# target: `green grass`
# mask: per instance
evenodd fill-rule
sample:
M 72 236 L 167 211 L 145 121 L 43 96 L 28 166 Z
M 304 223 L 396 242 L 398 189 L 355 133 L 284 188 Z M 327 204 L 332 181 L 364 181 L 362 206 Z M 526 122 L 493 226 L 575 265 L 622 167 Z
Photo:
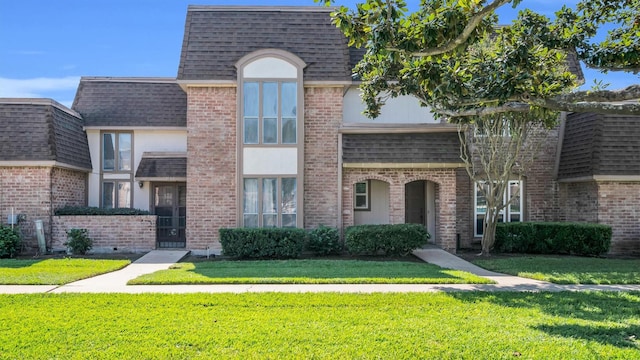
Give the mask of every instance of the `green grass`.
M 568 256 L 563 257 L 541 256 L 525 256 L 517 257 L 473 260 L 476 265 L 490 270 L 560 284 L 640 284 L 640 260 L 572 257 Z
M 66 258 L 62 259 L 32 260 L 0 259 L 0 284 L 7 285 L 60 285 L 120 269 L 131 263 L 129 260 L 104 260 L 72 258 Z
M 144 275 L 130 281 L 129 284 L 145 285 L 154 284 L 279 284 L 382 284 L 395 283 L 416 284 L 469 283 L 491 283 L 490 280 L 462 271 L 444 269 L 431 264 L 420 262 L 396 261 L 329 260 L 283 260 L 275 261 L 214 261 L 190 263 L 179 263 L 166 270 Z
M 640 293 L 574 292 L 552 293 L 499 293 L 467 292 L 427 294 L 288 294 L 278 293 L 256 294 L 60 294 L 0 295 L 0 359 L 307 359 L 419 359 L 637 359 L 640 355 L 640 341 L 634 337 L 640 335 Z

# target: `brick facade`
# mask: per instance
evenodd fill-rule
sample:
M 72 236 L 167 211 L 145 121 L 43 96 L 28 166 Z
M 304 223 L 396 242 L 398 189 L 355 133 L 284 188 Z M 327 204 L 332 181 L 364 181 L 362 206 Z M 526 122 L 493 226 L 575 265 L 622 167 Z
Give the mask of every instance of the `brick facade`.
M 338 130 L 342 122 L 342 111 L 343 91 L 342 87 L 313 87 L 305 89 L 305 106 L 304 125 L 305 136 L 304 143 L 305 147 L 304 168 L 304 227 L 310 229 L 320 225 L 337 226 L 339 214 L 338 193 Z
M 456 252 L 456 236 L 457 232 L 456 215 L 456 169 L 439 169 L 435 170 L 425 169 L 360 169 L 348 168 L 343 170 L 342 205 L 342 220 L 345 227 L 354 225 L 353 204 L 353 188 L 355 183 L 371 179 L 383 181 L 389 184 L 389 193 L 390 215 L 389 224 L 405 223 L 405 185 L 411 182 L 421 180 L 430 181 L 436 184 L 435 190 L 436 216 L 436 233 L 432 234 L 437 245 L 450 252 Z
M 63 245 L 67 240 L 66 231 L 75 228 L 88 230 L 88 235 L 93 241 L 93 249 L 89 252 L 96 253 L 133 253 L 146 252 L 156 248 L 156 224 L 157 216 L 153 215 L 117 216 L 52 216 L 52 250 L 57 251 L 66 251 L 67 246 Z
M 20 228 L 23 244 L 23 251 L 28 253 L 35 252 L 38 247 L 34 220 L 43 220 L 46 245 L 51 247 L 51 217 L 56 208 L 68 205 L 77 206 L 82 206 L 86 204 L 86 173 L 64 169 L 48 167 L 1 167 L 0 172 L 0 214 L 2 218 L 1 222 L 5 224 L 12 208 L 15 214 L 21 214 Z
M 236 173 L 237 169 L 236 146 L 236 87 L 189 87 L 188 90 L 187 123 L 187 219 L 186 227 L 187 249 L 203 250 L 208 247 L 213 250 L 220 250 L 218 228 L 237 226 L 237 212 Z

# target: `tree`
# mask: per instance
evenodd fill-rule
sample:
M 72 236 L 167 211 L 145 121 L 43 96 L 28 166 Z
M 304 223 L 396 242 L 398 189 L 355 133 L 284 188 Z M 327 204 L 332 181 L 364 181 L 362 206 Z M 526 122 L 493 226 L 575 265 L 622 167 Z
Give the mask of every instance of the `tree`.
M 486 182 L 487 213 L 483 238 L 483 254 L 490 254 L 499 212 L 504 206 L 503 193 L 514 172 L 520 176 L 526 171 L 525 155 L 533 157 L 536 136 L 531 136 L 531 130 L 554 127 L 560 111 L 569 111 L 640 115 L 640 86 L 636 85 L 620 90 L 575 91 L 580 81 L 567 69 L 567 56 L 575 56 L 590 66 L 609 71 L 625 71 L 637 74 L 640 70 L 640 0 L 582 0 L 574 9 L 563 7 L 553 20 L 527 9 L 520 11 L 517 19 L 507 26 L 498 26 L 494 10 L 505 5 L 519 6 L 522 0 L 424 0 L 417 11 L 409 13 L 403 0 L 367 0 L 352 10 L 342 7 L 333 13 L 333 21 L 343 31 L 352 46 L 363 47 L 366 51 L 363 58 L 355 68 L 368 116 L 377 117 L 387 98 L 402 95 L 414 95 L 423 105 L 431 107 L 435 114 L 459 125 L 463 159 L 470 177 Z M 611 22 L 617 23 L 602 42 L 595 41 L 597 34 Z M 504 136 L 504 124 L 509 124 L 510 136 Z M 478 128 L 484 132 L 484 136 L 472 136 Z

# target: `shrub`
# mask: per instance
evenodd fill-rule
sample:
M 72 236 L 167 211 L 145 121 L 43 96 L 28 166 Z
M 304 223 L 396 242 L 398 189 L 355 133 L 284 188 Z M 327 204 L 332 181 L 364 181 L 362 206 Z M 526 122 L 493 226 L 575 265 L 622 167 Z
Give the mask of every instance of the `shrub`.
M 338 254 L 342 252 L 343 247 L 340 241 L 339 229 L 322 225 L 321 226 L 309 232 L 309 239 L 307 245 L 307 249 L 318 255 Z
M 68 239 L 69 240 L 63 244 L 70 248 L 72 254 L 76 254 L 83 255 L 92 248 L 93 244 L 93 239 L 89 238 L 87 229 L 78 229 L 74 228 L 66 231 Z
M 148 215 L 151 213 L 149 211 L 137 209 L 127 208 L 110 208 L 88 207 L 83 207 L 67 206 L 55 210 L 55 215 L 61 216 L 68 215 L 102 215 L 106 216 L 115 215 Z
M 610 226 L 598 224 L 578 223 L 501 223 L 497 225 L 495 249 L 500 252 L 558 254 L 570 254 L 588 256 L 596 256 L 608 252 L 610 247 L 612 231 Z
M 427 243 L 430 236 L 423 225 L 415 224 L 394 224 L 392 225 L 360 225 L 347 228 L 345 235 L 345 245 L 350 253 L 355 254 L 377 254 L 382 251 L 385 255 L 405 255 Z
M 224 228 L 219 230 L 221 247 L 223 255 L 238 258 L 256 258 L 260 259 L 275 258 L 294 258 L 299 256 L 303 249 L 306 239 L 307 232 L 303 229 L 293 228 Z
M 11 257 L 20 252 L 20 235 L 18 231 L 17 227 L 13 229 L 9 226 L 0 225 L 0 258 Z

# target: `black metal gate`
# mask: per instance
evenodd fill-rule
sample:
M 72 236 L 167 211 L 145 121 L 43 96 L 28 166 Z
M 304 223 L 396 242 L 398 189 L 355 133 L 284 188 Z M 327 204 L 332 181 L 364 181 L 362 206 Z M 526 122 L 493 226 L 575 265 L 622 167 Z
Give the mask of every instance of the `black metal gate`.
M 181 183 L 179 184 L 154 184 L 153 189 L 154 212 L 158 216 L 157 223 L 157 248 L 186 248 L 186 236 L 185 232 L 186 224 L 186 184 Z

